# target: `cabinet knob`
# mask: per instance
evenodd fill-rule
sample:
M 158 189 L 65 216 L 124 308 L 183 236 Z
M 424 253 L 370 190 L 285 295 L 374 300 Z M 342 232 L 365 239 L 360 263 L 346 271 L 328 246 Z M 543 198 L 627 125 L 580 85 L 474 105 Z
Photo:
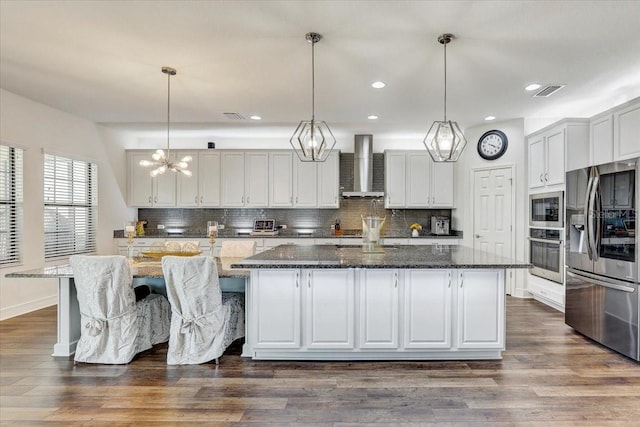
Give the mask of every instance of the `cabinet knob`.
M 150 203 L 152 202 L 152 198 L 150 195 L 148 201 Z
M 545 181 L 549 182 L 548 181 L 548 173 L 545 173 Z
M 475 234 L 475 238 L 479 239 L 479 238 L 483 237 L 481 235 L 477 234 Z
M 196 205 L 198 202 L 198 196 L 194 196 L 196 197 L 194 198 L 195 200 Z
M 540 174 L 540 179 L 539 177 L 540 181 L 540 182 L 544 182 L 543 179 L 543 174 Z

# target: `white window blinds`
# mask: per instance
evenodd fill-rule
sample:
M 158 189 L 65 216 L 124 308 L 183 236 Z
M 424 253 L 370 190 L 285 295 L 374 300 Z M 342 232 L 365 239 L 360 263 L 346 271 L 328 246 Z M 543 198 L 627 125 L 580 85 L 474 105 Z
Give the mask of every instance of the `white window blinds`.
M 0 267 L 20 262 L 22 255 L 22 227 L 23 216 L 22 212 L 23 200 L 23 149 L 0 145 Z
M 97 201 L 97 166 L 94 164 L 53 155 L 45 154 L 44 163 L 44 223 L 45 259 L 49 259 L 77 254 L 96 252 Z

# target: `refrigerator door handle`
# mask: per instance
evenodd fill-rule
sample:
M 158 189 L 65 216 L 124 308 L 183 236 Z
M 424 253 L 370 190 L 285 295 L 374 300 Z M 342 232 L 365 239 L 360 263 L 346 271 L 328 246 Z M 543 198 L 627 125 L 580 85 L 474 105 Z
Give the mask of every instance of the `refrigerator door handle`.
M 635 292 L 635 287 L 629 286 L 624 282 L 584 272 L 578 272 L 572 269 L 568 268 L 565 274 L 569 277 L 577 278 L 590 283 L 601 286 L 630 293 Z
M 589 220 L 590 224 L 589 231 L 589 243 L 591 247 L 592 255 L 591 257 L 593 261 L 597 261 L 599 257 L 598 242 L 600 227 L 600 212 L 598 207 L 599 203 L 598 191 L 599 189 L 599 176 L 596 169 L 591 189 L 590 202 L 590 211 Z
M 585 196 L 584 211 L 584 231 L 586 235 L 587 247 L 587 251 L 589 259 L 593 260 L 591 244 L 590 243 L 590 237 L 591 233 L 590 228 L 590 202 L 591 190 L 593 182 L 594 177 L 592 176 L 590 170 L 590 174 L 588 182 Z
M 595 224 L 594 247 L 594 261 L 598 261 L 599 257 L 601 242 L 602 214 L 602 208 L 600 191 L 600 187 L 599 176 L 594 180 L 594 191 L 595 217 Z

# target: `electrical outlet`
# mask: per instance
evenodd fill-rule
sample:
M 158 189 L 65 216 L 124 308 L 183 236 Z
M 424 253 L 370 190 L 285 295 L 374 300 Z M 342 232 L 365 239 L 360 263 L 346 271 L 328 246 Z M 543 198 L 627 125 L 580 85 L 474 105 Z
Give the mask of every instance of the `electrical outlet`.
M 223 224 L 219 224 L 218 227 L 219 230 L 221 230 L 225 228 L 225 225 Z
M 158 224 L 157 227 L 157 229 L 162 230 L 166 229 L 165 228 L 165 225 L 161 224 Z

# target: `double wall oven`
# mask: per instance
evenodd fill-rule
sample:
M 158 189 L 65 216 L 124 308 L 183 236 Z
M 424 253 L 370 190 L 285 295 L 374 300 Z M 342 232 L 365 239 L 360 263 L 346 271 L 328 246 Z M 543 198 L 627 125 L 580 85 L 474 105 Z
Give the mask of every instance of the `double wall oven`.
M 564 192 L 555 192 L 530 195 L 529 242 L 530 261 L 533 265 L 530 273 L 558 283 L 563 283 L 564 260 L 564 234 L 563 230 L 564 222 Z

